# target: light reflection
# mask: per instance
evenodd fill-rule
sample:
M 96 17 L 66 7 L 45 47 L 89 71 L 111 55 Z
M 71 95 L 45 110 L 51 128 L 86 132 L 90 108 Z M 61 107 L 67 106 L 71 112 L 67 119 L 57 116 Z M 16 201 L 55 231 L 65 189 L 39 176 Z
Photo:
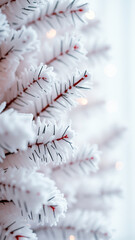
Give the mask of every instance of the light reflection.
M 88 101 L 86 98 L 78 98 L 77 100 L 80 105 L 87 105 Z
M 75 240 L 75 236 L 74 235 L 70 235 L 69 238 L 69 240 Z
M 47 38 L 49 38 L 50 39 L 55 37 L 56 35 L 56 30 L 54 29 L 52 29 L 46 33 Z
M 123 166 L 123 162 L 121 161 L 117 161 L 115 165 L 116 170 L 118 170 L 118 171 L 122 170 Z
M 93 10 L 89 10 L 89 11 L 85 13 L 86 18 L 90 20 L 94 19 L 95 17 L 95 12 Z

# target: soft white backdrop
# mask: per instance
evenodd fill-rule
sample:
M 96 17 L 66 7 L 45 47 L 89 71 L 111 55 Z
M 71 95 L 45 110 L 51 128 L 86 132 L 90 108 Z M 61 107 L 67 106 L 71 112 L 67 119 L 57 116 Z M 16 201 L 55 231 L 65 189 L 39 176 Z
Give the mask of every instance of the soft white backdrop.
M 111 53 L 112 57 L 111 61 L 117 71 L 114 77 L 108 80 L 108 84 L 107 88 L 108 94 L 108 99 L 110 95 L 114 98 L 117 103 L 118 109 L 117 114 L 122 123 L 127 125 L 128 131 L 125 141 L 126 143 L 122 149 L 121 153 L 121 157 L 123 162 L 123 170 L 121 171 L 121 175 L 124 187 L 124 199 L 120 201 L 119 205 L 113 215 L 113 222 L 117 229 L 117 233 L 114 239 L 117 240 L 135 240 L 135 156 L 135 89 L 135 22 L 135 0 L 94 0 L 90 1 L 91 7 L 95 12 L 96 16 L 101 19 L 103 28 L 105 33 L 107 42 L 113 47 Z

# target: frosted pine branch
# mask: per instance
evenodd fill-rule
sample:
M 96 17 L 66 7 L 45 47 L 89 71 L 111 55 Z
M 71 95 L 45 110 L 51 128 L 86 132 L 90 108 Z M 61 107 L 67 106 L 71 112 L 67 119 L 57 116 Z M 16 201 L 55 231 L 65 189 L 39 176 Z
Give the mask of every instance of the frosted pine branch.
M 104 225 L 104 221 L 105 221 L 102 214 L 97 212 L 91 211 L 93 212 L 87 211 L 76 210 L 72 212 L 68 212 L 65 219 L 58 224 L 60 227 L 71 228 L 76 230 L 77 231 L 83 231 L 90 234 L 92 238 L 93 235 L 100 239 L 110 239 L 110 234 Z
M 24 168 L 17 169 L 13 168 L 10 168 L 4 172 L 1 168 L 0 175 L 0 198 L 8 201 L 12 200 L 19 209 L 20 209 L 21 215 L 32 220 L 32 221 L 44 223 L 47 222 L 51 225 L 56 224 L 59 219 L 59 217 L 63 216 L 66 210 L 67 206 L 66 202 L 59 190 L 55 186 L 54 182 L 49 179 L 44 177 L 43 174 L 33 171 L 29 171 Z
M 60 164 L 66 161 L 66 160 L 69 156 L 71 151 L 72 151 L 72 141 L 73 133 L 70 128 L 70 127 L 59 123 L 59 125 L 55 124 L 46 124 L 45 120 L 41 122 L 37 119 L 35 131 L 35 141 L 32 141 L 34 142 L 28 144 L 27 147 L 26 151 L 18 151 L 18 153 L 14 154 L 7 154 L 5 160 L 3 164 L 0 164 L 0 167 L 4 169 L 8 168 L 10 166 L 19 168 L 20 166 L 29 168 L 36 167 L 40 167 L 41 165 L 45 165 L 51 162 L 51 163 L 56 164 Z
M 0 5 L 1 6 L 9 2 L 9 0 L 1 0 Z
M 100 21 L 98 19 L 88 20 L 87 18 L 87 24 L 83 25 L 81 30 L 85 32 L 87 31 L 88 32 L 92 32 L 90 31 L 95 30 L 99 28 Z
M 79 240 L 90 239 L 94 240 L 97 239 L 102 239 L 107 240 L 111 238 L 111 236 L 110 232 L 104 225 L 104 221 L 103 217 L 101 213 L 95 212 L 76 210 L 77 211 L 68 212 L 65 219 L 62 221 L 58 223 L 58 227 L 56 228 L 51 229 L 46 227 L 43 229 L 44 228 L 37 229 L 36 233 L 39 237 L 40 240 L 45 239 L 47 236 L 50 240 L 57 239 L 59 235 L 59 240 L 64 240 L 63 235 L 65 232 L 64 236 L 68 239 L 70 235 L 72 235 L 76 237 L 79 235 Z
M 1 43 L 1 42 L 5 40 L 8 36 L 9 32 L 9 24 L 7 23 L 6 16 L 5 15 L 1 13 L 1 9 L 0 12 L 0 45 Z
M 78 206 L 79 208 L 86 209 L 91 208 L 89 209 L 94 209 L 98 210 L 103 211 L 106 209 L 108 210 L 108 209 L 112 208 L 112 201 L 116 199 L 122 197 L 122 188 L 114 178 L 110 179 L 104 174 L 104 176 L 102 175 L 99 176 L 98 172 L 91 176 L 91 178 L 85 177 L 87 178 L 81 178 L 81 182 L 78 186 L 77 190 L 76 191 L 76 196 L 75 196 L 77 200 L 76 207 Z M 110 173 L 107 174 L 110 175 Z M 74 205 L 73 209 L 75 207 Z M 102 177 L 102 182 L 101 180 Z
M 1 6 L 2 6 L 9 3 L 10 2 L 17 1 L 15 0 L 1 0 L 0 5 Z
M 82 1 L 78 0 L 77 1 L 67 0 L 61 1 L 55 0 L 50 2 L 48 1 L 38 1 L 38 4 L 34 1 L 19 0 L 19 1 L 12 2 L 8 4 L 3 6 L 3 11 L 7 16 L 8 20 L 12 27 L 16 29 L 20 29 L 22 25 L 36 27 L 36 30 L 41 30 L 49 28 L 56 28 L 56 29 L 66 25 L 73 24 L 77 23 L 79 19 L 79 21 L 84 22 L 83 17 L 83 15 L 86 11 L 88 7 L 87 4 Z M 17 12 L 14 15 L 13 12 Z
M 94 146 L 83 148 L 73 155 L 73 151 L 72 141 L 73 135 L 69 125 L 62 122 L 67 111 L 77 103 L 77 98 L 83 96 L 83 91 L 91 88 L 91 75 L 85 71 L 88 58 L 90 52 L 90 59 L 103 55 L 108 50 L 107 47 L 96 45 L 89 46 L 91 30 L 97 26 L 98 22 L 94 21 L 89 22 L 85 29 L 81 23 L 85 23 L 85 18 L 88 7 L 84 0 L 1 0 L 0 5 L 0 17 L 1 21 L 0 42 L 0 104 L 0 148 L 0 159 L 5 161 L 0 163 L 0 240 L 19 240 L 24 239 L 37 240 L 36 235 L 31 231 L 30 226 L 37 231 L 40 240 L 45 239 L 49 240 L 53 239 L 63 240 L 68 239 L 72 236 L 77 239 L 106 240 L 110 239 L 110 233 L 103 223 L 103 216 L 99 212 L 105 213 L 112 204 L 109 198 L 120 193 L 118 188 L 111 183 L 111 188 L 108 178 L 102 179 L 99 176 L 97 171 L 100 151 Z M 87 49 L 91 48 L 87 55 L 82 45 L 80 36 L 76 33 L 85 34 L 84 44 Z M 69 211 L 65 220 L 64 218 L 68 205 Z M 88 211 L 88 209 L 93 209 L 97 211 Z M 67 30 L 68 34 L 62 37 Z M 77 31 L 73 33 L 75 26 Z M 82 210 L 77 210 L 79 206 Z M 79 136 L 80 140 L 83 136 Z M 50 180 L 51 176 L 54 180 Z M 57 184 L 58 188 L 54 185 Z
M 88 74 L 86 70 L 84 73 L 79 74 L 71 76 L 70 79 L 63 79 L 63 81 L 62 82 L 53 84 L 52 89 L 53 90 L 49 93 L 48 94 L 44 100 L 44 103 L 42 109 L 41 108 L 38 110 L 40 111 L 33 115 L 40 116 L 42 119 L 43 117 L 47 118 L 58 117 L 64 110 L 64 112 L 71 108 L 71 106 L 75 105 L 76 101 L 75 100 L 76 96 L 80 96 L 82 94 L 82 90 L 85 90 L 90 88 L 91 84 L 89 72 Z
M 73 69 L 76 67 L 78 67 L 78 64 L 81 63 L 81 64 L 86 61 L 86 56 L 85 58 L 86 52 L 79 38 L 75 36 L 71 36 L 67 35 L 65 37 L 57 38 L 52 42 L 52 44 L 51 49 L 49 45 L 45 44 L 44 49 L 41 45 L 40 55 L 39 58 L 40 62 L 42 62 L 46 64 L 46 65 L 53 66 L 56 71 L 60 73 L 58 74 L 62 74 L 63 70 L 62 72 L 61 68 L 64 68 L 64 74 L 63 74 L 65 77 L 65 70 L 68 69 Z
M 52 88 L 46 93 L 42 88 L 42 84 L 40 87 L 36 82 L 35 87 L 26 89 L 21 96 L 18 97 L 13 100 L 11 105 L 10 106 L 20 112 L 33 113 L 34 117 L 35 118 L 39 116 L 46 119 L 59 118 L 59 115 L 71 108 L 76 102 L 75 99 L 78 96 L 82 95 L 82 90 L 85 90 L 90 88 L 91 87 L 90 74 L 85 71 L 85 72 L 81 74 L 71 75 L 70 79 L 65 78 L 62 82 L 58 82 L 52 83 Z M 41 79 L 42 83 L 43 82 L 45 81 Z M 30 95 L 27 98 L 26 95 Z M 36 92 L 34 91 L 37 90 Z
M 36 234 L 30 229 L 30 225 L 24 220 L 19 211 L 12 202 L 8 203 L 9 202 L 0 202 L 0 217 L 1 215 L 0 222 L 0 239 L 3 240 L 3 239 L 10 240 L 18 240 L 23 238 L 25 240 L 29 239 L 32 240 L 37 240 Z
M 6 57 L 7 56 L 11 53 L 14 55 L 12 56 L 16 56 L 20 59 L 22 54 L 28 51 L 33 50 L 34 50 L 33 45 L 30 44 L 33 39 L 36 35 L 34 31 L 32 29 L 28 28 L 26 32 L 26 28 L 24 26 L 21 30 L 17 31 L 12 30 L 9 37 L 8 37 L 4 43 L 2 43 L 1 48 L 1 56 L 0 61 L 2 62 Z
M 11 0 L 2 5 L 2 9 L 3 13 L 7 16 L 8 22 L 10 23 L 11 27 L 17 30 L 18 30 L 24 25 L 26 25 L 27 18 L 29 19 L 31 16 L 31 14 L 34 18 L 33 14 L 37 9 L 38 7 L 39 9 L 39 3 L 42 1 L 36 1 L 32 0 L 26 1 L 28 0 Z M 14 14 L 15 13 L 17 14 Z
M 110 128 L 112 129 L 111 132 L 109 127 L 109 130 L 103 135 L 105 136 L 100 136 L 100 138 L 96 139 L 94 139 L 94 141 L 97 140 L 96 141 L 100 147 L 102 149 L 109 148 L 109 147 L 114 145 L 116 141 L 120 139 L 126 129 L 125 127 L 115 126 L 115 125 Z
M 26 150 L 28 142 L 30 142 L 32 143 L 35 138 L 34 130 L 32 122 L 32 115 L 30 114 L 25 114 L 19 113 L 15 111 L 12 109 L 10 109 L 6 111 L 1 112 L 5 107 L 6 104 L 4 103 L 0 105 L 1 106 L 0 115 L 0 160 L 1 162 L 4 157 L 5 159 L 5 154 L 6 152 L 10 152 L 12 153 L 17 152 L 18 149 L 22 150 Z
M 6 38 L 4 42 L 1 44 L 0 49 L 0 89 L 3 89 L 0 91 L 1 95 L 3 92 L 11 87 L 15 80 L 15 75 L 20 62 L 23 58 L 23 55 L 26 53 L 32 52 L 36 47 L 37 42 L 36 38 L 36 34 L 33 30 L 29 28 L 27 31 L 25 27 L 23 27 L 20 31 L 16 31 L 12 30 L 11 31 L 8 38 Z
M 65 174 L 69 176 L 73 176 L 83 174 L 81 175 L 86 175 L 90 173 L 90 172 L 94 172 L 97 171 L 98 167 L 99 157 L 100 152 L 98 150 L 96 145 L 94 145 L 90 147 L 86 146 L 79 150 L 75 156 L 72 156 L 70 160 L 68 161 L 63 165 L 62 166 L 53 168 L 54 173 L 55 175 L 59 174 L 58 175 L 63 172 Z
M 97 59 L 103 57 L 105 58 L 106 57 L 109 50 L 110 50 L 110 46 L 106 45 L 101 45 L 100 43 L 100 45 L 96 43 L 91 47 L 92 48 L 88 50 L 87 56 L 88 58 L 91 62 L 95 60 L 95 59 L 99 60 Z
M 22 107 L 24 105 L 28 105 L 29 103 L 29 101 L 33 101 L 33 98 L 35 98 L 35 100 L 41 96 L 43 92 L 47 93 L 48 89 L 52 88 L 51 87 L 51 82 L 54 81 L 55 76 L 53 72 L 52 73 L 52 68 L 47 68 L 46 65 L 40 64 L 39 67 L 36 67 L 32 66 L 28 69 L 25 69 L 24 72 L 22 72 L 20 77 L 15 83 L 6 93 L 4 97 L 4 99 L 7 103 L 7 107 L 13 107 L 15 110 L 18 106 Z

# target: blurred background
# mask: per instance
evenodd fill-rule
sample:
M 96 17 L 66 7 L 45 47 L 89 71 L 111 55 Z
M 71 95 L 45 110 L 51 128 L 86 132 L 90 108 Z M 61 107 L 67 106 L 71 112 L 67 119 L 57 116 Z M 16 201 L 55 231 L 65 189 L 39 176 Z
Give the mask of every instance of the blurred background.
M 115 116 L 122 125 L 128 127 L 124 139 L 124 143 L 119 141 L 119 157 L 119 174 L 123 185 L 124 191 L 123 197 L 118 203 L 115 211 L 113 211 L 113 217 L 112 222 L 117 231 L 114 238 L 116 240 L 131 240 L 135 239 L 135 190 L 135 161 L 134 157 L 135 145 L 135 85 L 134 80 L 135 74 L 134 70 L 135 58 L 135 25 L 134 27 L 135 19 L 135 0 L 94 0 L 90 2 L 91 8 L 93 12 L 93 18 L 100 18 L 102 30 L 104 32 L 105 42 L 109 43 L 111 47 L 110 54 L 111 56 L 104 67 L 104 73 L 106 93 L 106 100 L 107 98 L 110 113 L 112 118 Z
M 86 13 L 86 17 L 90 22 L 89 29 L 85 27 L 81 29 L 84 36 L 84 44 L 88 52 L 89 61 L 88 68 L 92 74 L 94 84 L 92 92 L 81 98 L 78 98 L 79 106 L 70 113 L 70 117 L 73 121 L 73 127 L 78 133 L 78 142 L 84 144 L 89 143 L 97 143 L 102 152 L 101 158 L 102 162 L 98 174 L 94 176 L 99 180 L 91 189 L 93 194 L 98 185 L 100 190 L 97 196 L 100 200 L 97 205 L 102 209 L 106 216 L 109 207 L 110 210 L 112 205 L 111 217 L 110 215 L 111 222 L 108 222 L 109 227 L 114 229 L 113 239 L 118 240 L 135 240 L 135 193 L 134 189 L 135 179 L 135 162 L 134 158 L 135 144 L 135 86 L 134 80 L 135 46 L 135 0 L 89 0 L 90 6 L 90 11 Z M 46 34 L 49 40 L 55 37 L 56 31 L 53 29 Z M 118 195 L 117 200 L 112 199 L 113 195 Z M 107 203 L 104 195 L 108 196 Z M 122 187 L 122 194 L 119 193 Z M 117 174 L 114 173 L 114 168 Z

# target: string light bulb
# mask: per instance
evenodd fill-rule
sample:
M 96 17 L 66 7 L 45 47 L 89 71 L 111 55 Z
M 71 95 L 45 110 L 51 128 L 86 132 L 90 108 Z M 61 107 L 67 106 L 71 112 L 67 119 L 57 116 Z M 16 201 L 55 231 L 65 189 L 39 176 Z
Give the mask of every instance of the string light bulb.
M 118 170 L 118 171 L 122 170 L 123 166 L 123 162 L 121 161 L 117 161 L 115 165 L 116 170 Z
M 95 12 L 93 10 L 89 10 L 89 11 L 85 13 L 86 18 L 90 20 L 93 20 L 95 17 Z
M 56 30 L 54 29 L 52 29 L 46 33 L 47 38 L 49 38 L 50 39 L 55 37 L 56 35 Z
M 77 100 L 80 105 L 87 105 L 88 101 L 87 99 L 82 97 L 83 98 L 78 98 Z
M 69 238 L 69 240 L 75 240 L 75 236 L 74 235 L 70 235 Z

